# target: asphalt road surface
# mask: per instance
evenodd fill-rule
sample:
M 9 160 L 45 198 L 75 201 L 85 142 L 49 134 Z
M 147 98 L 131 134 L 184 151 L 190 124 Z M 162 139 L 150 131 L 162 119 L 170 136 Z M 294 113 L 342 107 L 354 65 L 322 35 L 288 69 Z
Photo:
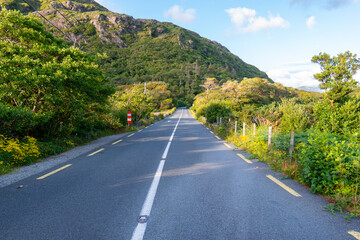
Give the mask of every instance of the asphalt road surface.
M 234 149 L 231 145 L 218 138 L 208 129 L 193 118 L 187 109 L 179 109 L 171 116 L 143 130 L 129 134 L 111 143 L 50 169 L 0 189 L 0 239 L 19 239 L 23 240 L 50 239 L 233 239 L 347 239 L 352 240 L 360 236 L 360 219 L 352 219 L 348 224 L 342 215 L 335 216 L 330 212 L 321 210 L 328 202 L 292 180 L 281 178 L 281 174 L 273 172 L 266 164 L 259 162 L 252 162 L 246 158 L 248 154 Z

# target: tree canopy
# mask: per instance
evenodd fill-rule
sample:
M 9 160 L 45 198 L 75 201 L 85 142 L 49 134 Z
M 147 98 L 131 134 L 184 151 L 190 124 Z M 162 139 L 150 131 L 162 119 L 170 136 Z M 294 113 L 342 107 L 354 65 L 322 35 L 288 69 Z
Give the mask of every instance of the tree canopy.
M 322 72 L 314 75 L 315 78 L 320 81 L 320 88 L 325 90 L 326 97 L 330 101 L 332 105 L 336 102 L 344 102 L 357 85 L 357 82 L 353 78 L 353 76 L 357 71 L 360 67 L 360 60 L 355 53 L 354 55 L 348 51 L 347 52 L 338 54 L 337 56 L 331 57 L 326 53 L 321 53 L 317 55 L 312 58 L 312 62 L 320 64 Z
M 80 119 L 89 115 L 96 105 L 105 104 L 109 95 L 113 93 L 113 87 L 105 79 L 102 72 L 99 68 L 94 57 L 74 47 L 68 47 L 64 42 L 45 30 L 44 26 L 32 16 L 25 16 L 17 11 L 10 11 L 3 8 L 0 13 L 0 64 L 0 113 L 3 130 L 10 135 L 24 135 L 29 133 L 29 126 L 40 124 L 37 120 L 38 116 L 42 116 L 42 131 L 38 127 L 36 132 L 43 131 L 49 133 L 71 133 Z M 31 120 L 27 125 L 22 125 L 18 131 L 8 131 L 26 116 Z M 9 118 L 4 116 L 14 116 Z

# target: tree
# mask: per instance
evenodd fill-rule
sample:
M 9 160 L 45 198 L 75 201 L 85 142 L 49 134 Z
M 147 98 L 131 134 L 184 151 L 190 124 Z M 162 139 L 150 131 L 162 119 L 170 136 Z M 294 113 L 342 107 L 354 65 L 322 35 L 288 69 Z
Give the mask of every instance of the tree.
M 113 88 L 104 77 L 96 62 L 96 58 L 74 47 L 68 47 L 64 41 L 57 38 L 45 30 L 44 25 L 37 21 L 34 16 L 25 16 L 16 11 L 10 11 L 3 8 L 0 12 L 0 61 L 0 102 L 4 111 L 13 112 L 14 119 L 8 119 L 11 124 L 23 118 L 18 114 L 32 115 L 28 112 L 33 112 L 34 119 L 45 113 L 47 122 L 42 130 L 51 136 L 62 134 L 68 135 L 88 117 L 97 117 L 97 106 L 106 104 L 109 95 L 113 93 Z M 38 127 L 37 133 L 41 132 Z M 29 126 L 33 125 L 29 122 Z
M 219 88 L 219 85 L 216 83 L 218 82 L 216 78 L 206 78 L 206 80 L 203 85 L 200 85 L 205 88 L 206 88 L 207 92 L 209 90 L 214 90 Z
M 326 97 L 333 107 L 335 102 L 342 103 L 347 100 L 349 95 L 357 85 L 357 82 L 353 78 L 353 76 L 360 67 L 360 59 L 358 59 L 356 54 L 353 54 L 348 51 L 347 52 L 338 54 L 339 56 L 331 57 L 326 53 L 321 53 L 317 55 L 312 58 L 312 62 L 320 64 L 322 72 L 321 73 L 313 74 L 315 78 L 320 81 L 320 88 L 325 90 Z

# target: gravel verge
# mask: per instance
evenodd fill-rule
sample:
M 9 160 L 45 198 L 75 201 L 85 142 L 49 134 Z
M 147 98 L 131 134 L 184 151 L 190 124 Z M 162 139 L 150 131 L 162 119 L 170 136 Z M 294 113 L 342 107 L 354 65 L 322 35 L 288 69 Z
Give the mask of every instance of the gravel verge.
M 123 133 L 125 134 L 120 134 L 103 137 L 93 141 L 86 145 L 77 147 L 65 152 L 58 155 L 52 156 L 31 165 L 18 168 L 7 174 L 0 176 L 0 188 L 2 188 L 31 176 L 58 165 L 75 158 L 83 154 L 93 150 L 109 143 L 113 141 L 121 138 L 130 133 Z

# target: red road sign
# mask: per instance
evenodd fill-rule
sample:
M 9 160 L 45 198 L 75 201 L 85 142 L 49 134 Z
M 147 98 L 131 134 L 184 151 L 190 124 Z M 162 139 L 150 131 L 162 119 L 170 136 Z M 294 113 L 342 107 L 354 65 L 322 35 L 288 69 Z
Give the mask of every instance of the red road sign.
M 128 111 L 127 114 L 127 123 L 130 124 L 131 122 L 131 111 Z

